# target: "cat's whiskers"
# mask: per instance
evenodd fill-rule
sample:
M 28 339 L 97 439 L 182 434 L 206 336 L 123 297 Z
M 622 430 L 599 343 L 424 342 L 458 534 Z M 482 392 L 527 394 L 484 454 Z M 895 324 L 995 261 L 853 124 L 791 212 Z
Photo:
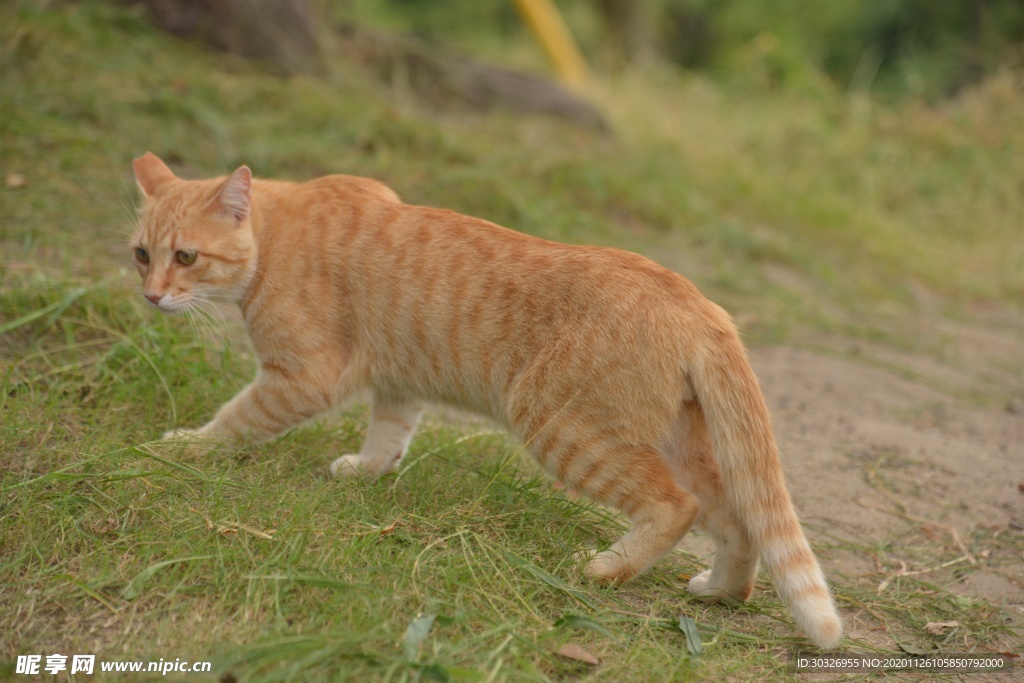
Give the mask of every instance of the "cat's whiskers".
M 203 336 L 198 328 L 193 312 L 193 305 L 189 303 L 181 310 L 185 318 L 188 322 L 198 342 L 201 354 L 205 356 L 205 348 L 203 338 Z
M 126 234 L 130 238 L 133 233 L 141 229 L 142 224 L 139 215 L 139 210 L 135 202 L 131 192 L 128 192 L 128 197 L 131 204 L 130 209 L 121 198 L 118 199 L 118 203 L 121 207 L 129 221 L 133 227 L 133 231 Z
M 216 303 L 205 297 L 205 293 L 195 292 L 187 304 L 186 310 L 193 319 L 205 326 L 211 337 L 216 338 L 221 344 L 227 344 L 226 322 L 221 311 Z M 212 311 L 204 305 L 211 304 L 219 319 L 214 319 Z M 198 326 L 196 332 L 199 336 Z
M 194 290 L 192 294 L 204 303 L 214 303 L 218 305 L 222 303 L 237 304 L 237 297 L 229 293 L 210 289 L 212 290 Z
M 138 217 L 139 210 L 134 198 L 134 193 L 127 188 L 127 183 L 122 182 L 127 192 L 128 199 L 131 204 L 131 211 L 128 210 L 128 206 L 124 203 L 123 199 L 119 199 L 118 202 L 125 211 L 131 221 L 138 225 L 140 224 Z
M 222 306 L 224 304 L 237 305 L 237 298 L 218 289 L 213 288 L 193 289 L 192 298 L 202 304 L 211 304 L 222 322 L 225 322 Z
M 219 320 L 215 320 L 209 309 L 204 308 L 200 306 L 196 306 L 193 311 L 198 320 L 202 321 L 209 333 L 211 337 L 217 339 L 221 345 L 225 345 L 228 343 L 227 334 L 225 330 L 223 319 Z
M 198 304 L 190 302 L 184 310 L 194 330 L 201 352 L 205 357 L 207 346 L 206 342 L 210 339 L 214 340 L 216 346 L 222 346 L 227 345 L 226 335 L 213 319 L 207 311 Z

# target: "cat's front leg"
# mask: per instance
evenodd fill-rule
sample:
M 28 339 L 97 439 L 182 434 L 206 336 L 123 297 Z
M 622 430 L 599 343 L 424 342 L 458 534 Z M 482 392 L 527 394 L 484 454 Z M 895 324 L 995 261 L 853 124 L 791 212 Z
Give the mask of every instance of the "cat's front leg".
M 208 450 L 222 442 L 246 442 L 257 443 L 267 441 L 331 407 L 338 395 L 339 387 L 324 376 L 316 376 L 311 373 L 296 373 L 260 372 L 254 381 L 221 408 L 210 422 L 198 429 L 178 429 L 168 432 L 164 438 L 187 441 L 191 450 Z
M 171 441 L 183 443 L 182 451 L 187 454 L 192 455 L 203 455 L 213 450 L 223 439 L 214 438 L 209 434 L 204 434 L 202 428 L 194 429 L 179 428 L 167 431 L 163 434 L 162 439 L 166 441 Z
M 199 429 L 178 428 L 166 431 L 161 438 L 164 440 L 188 440 L 196 437 L 199 432 Z
M 415 402 L 387 399 L 375 395 L 368 428 L 366 441 L 360 453 L 345 455 L 335 460 L 330 467 L 331 474 L 336 477 L 366 476 L 375 477 L 394 471 L 404 455 L 417 425 L 422 409 L 421 405 Z

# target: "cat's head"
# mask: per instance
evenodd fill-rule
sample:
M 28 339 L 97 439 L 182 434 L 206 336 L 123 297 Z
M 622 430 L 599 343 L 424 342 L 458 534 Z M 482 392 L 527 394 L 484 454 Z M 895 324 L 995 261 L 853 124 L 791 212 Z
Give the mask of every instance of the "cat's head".
M 255 267 L 255 245 L 252 229 L 252 177 L 248 167 L 242 166 L 226 178 L 198 181 L 181 180 L 155 155 L 148 153 L 133 161 L 134 174 L 143 196 L 138 225 L 131 241 L 134 262 L 143 281 L 143 295 L 163 312 L 177 312 L 207 300 L 241 297 L 250 281 Z

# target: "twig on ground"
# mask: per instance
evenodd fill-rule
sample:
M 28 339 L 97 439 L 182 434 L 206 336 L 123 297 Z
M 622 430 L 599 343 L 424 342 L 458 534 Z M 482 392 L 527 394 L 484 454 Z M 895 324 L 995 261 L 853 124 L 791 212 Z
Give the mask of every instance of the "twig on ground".
M 881 512 L 903 518 L 907 520 L 925 524 L 947 531 L 962 552 L 964 556 L 957 561 L 967 560 L 971 564 L 976 564 L 977 560 L 962 541 L 955 527 L 951 525 L 937 522 L 905 512 L 889 510 L 858 498 L 857 503 L 863 507 L 876 510 Z
M 892 581 L 902 576 L 913 576 L 928 573 L 960 563 L 971 559 L 969 555 L 966 555 L 930 568 L 912 571 L 907 571 L 905 563 L 901 561 L 901 569 L 881 582 L 876 590 L 880 595 Z
M 238 522 L 230 521 L 225 520 L 217 524 L 217 532 L 236 532 L 240 530 L 247 532 L 258 537 L 273 540 L 274 538 L 272 534 L 258 530 Z

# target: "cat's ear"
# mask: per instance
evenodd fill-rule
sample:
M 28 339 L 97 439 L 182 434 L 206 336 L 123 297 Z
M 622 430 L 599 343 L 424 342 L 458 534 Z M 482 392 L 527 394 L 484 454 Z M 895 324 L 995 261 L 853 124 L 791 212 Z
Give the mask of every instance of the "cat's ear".
M 146 154 L 133 160 L 133 169 L 136 181 L 145 198 L 149 199 L 154 196 L 160 186 L 176 177 L 167 165 L 151 152 L 147 152 Z
M 250 169 L 243 165 L 236 170 L 225 180 L 213 202 L 219 211 L 231 217 L 236 221 L 240 223 L 248 217 L 251 210 L 251 203 L 252 177 Z

